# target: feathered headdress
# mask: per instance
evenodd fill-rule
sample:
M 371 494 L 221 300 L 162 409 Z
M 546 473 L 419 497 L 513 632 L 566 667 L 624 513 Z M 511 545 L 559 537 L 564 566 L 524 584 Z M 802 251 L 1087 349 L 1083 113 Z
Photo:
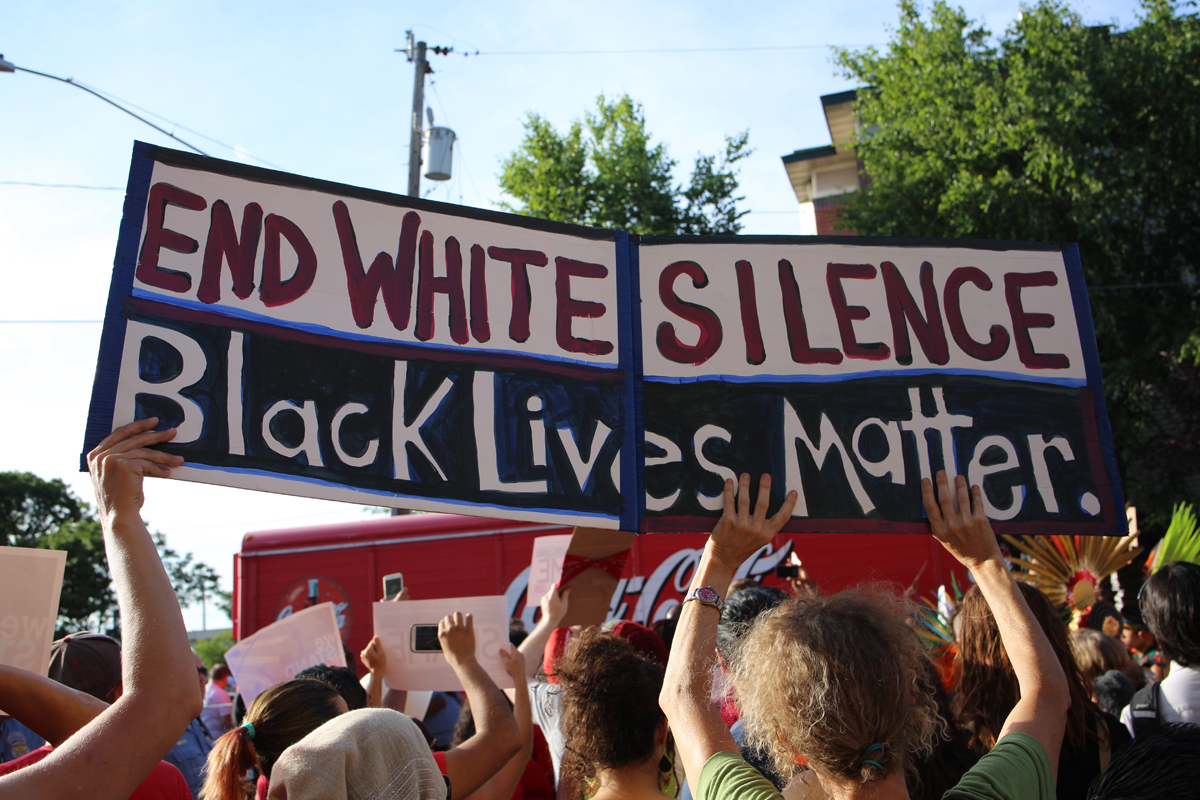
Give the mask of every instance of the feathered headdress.
M 1097 583 L 1133 560 L 1142 550 L 1133 546 L 1137 534 L 1133 533 L 1123 537 L 1043 535 L 1017 537 L 1004 534 L 1002 538 L 1030 560 L 1008 556 L 1013 568 L 1014 577 L 1039 589 L 1055 604 L 1080 611 L 1092 605 L 1095 600 L 1095 587 Z

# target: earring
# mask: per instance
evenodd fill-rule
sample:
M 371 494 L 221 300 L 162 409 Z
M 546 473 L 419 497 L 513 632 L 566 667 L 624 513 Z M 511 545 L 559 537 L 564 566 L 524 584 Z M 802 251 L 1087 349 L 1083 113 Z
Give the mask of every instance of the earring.
M 668 773 L 673 771 L 673 765 L 669 758 L 664 754 L 660 759 L 659 770 L 662 773 Z

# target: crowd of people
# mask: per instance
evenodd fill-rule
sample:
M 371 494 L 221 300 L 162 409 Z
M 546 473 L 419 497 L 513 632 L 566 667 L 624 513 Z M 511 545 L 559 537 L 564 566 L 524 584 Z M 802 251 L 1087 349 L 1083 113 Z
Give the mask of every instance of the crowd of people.
M 455 612 L 437 626 L 443 655 L 463 687 L 417 721 L 402 713 L 407 698 L 382 686 L 387 657 L 376 639 L 360 654 L 366 677 L 349 668 L 316 666 L 240 705 L 228 669 L 219 664 L 209 673 L 190 649 L 176 597 L 140 515 L 145 477 L 166 477 L 182 460 L 153 448 L 174 436 L 149 418 L 116 430 L 87 457 L 123 622 L 122 643 L 98 634 L 77 634 L 56 642 L 49 678 L 0 665 L 0 708 L 8 715 L 0 748 L 0 797 L 195 800 L 386 798 L 577 800 L 690 797 L 698 800 L 804 798 L 1131 798 L 1200 797 L 1200 565 L 1173 563 L 1150 575 L 1139 597 L 1140 618 L 1126 619 L 1097 602 L 1087 625 L 1072 633 L 1045 594 L 1012 578 L 985 513 L 980 490 L 942 472 L 920 486 L 932 534 L 970 573 L 974 583 L 954 612 L 956 658 L 949 672 L 933 661 L 901 593 L 866 586 L 825 596 L 809 579 L 793 586 L 793 594 L 733 578 L 741 564 L 773 539 L 793 512 L 795 492 L 769 516 L 770 477 L 725 482 L 723 514 L 710 535 L 679 613 L 650 627 L 621 620 L 594 627 L 560 627 L 570 605 L 570 589 L 550 589 L 532 632 L 513 630 L 513 646 L 501 653 L 515 688 L 501 690 L 480 664 L 472 618 Z

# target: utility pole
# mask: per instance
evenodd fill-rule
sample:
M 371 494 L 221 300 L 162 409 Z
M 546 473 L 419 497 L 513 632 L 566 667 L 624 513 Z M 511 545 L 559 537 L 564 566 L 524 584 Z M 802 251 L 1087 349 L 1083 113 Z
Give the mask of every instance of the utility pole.
M 396 52 L 405 52 L 409 63 L 415 62 L 410 144 L 408 186 L 407 195 L 414 197 L 420 196 L 421 156 L 423 140 L 424 83 L 425 75 L 433 72 L 426 59 L 427 45 L 424 41 L 416 42 L 414 33 L 410 30 L 406 32 L 408 46 L 405 50 Z M 432 50 L 437 54 L 446 55 L 453 51 L 452 47 L 435 46 Z

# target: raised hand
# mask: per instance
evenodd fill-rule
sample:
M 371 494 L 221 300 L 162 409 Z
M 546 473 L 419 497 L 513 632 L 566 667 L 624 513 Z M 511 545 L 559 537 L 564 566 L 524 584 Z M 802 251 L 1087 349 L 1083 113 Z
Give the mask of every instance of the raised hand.
M 960 563 L 972 570 L 987 561 L 1000 558 L 1000 553 L 992 527 L 984 511 L 981 489 L 978 485 L 971 487 L 968 493 L 967 480 L 961 475 L 955 476 L 953 489 L 945 471 L 937 471 L 937 495 L 935 499 L 933 483 L 928 479 L 923 479 L 921 485 L 923 503 L 933 534 Z
M 556 587 L 552 586 L 540 600 L 540 606 L 542 614 L 542 619 L 555 626 L 564 618 L 568 611 L 571 588 L 565 588 L 560 590 Z
M 138 514 L 144 502 L 143 485 L 144 476 L 169 478 L 170 467 L 182 465 L 183 457 L 151 449 L 150 446 L 168 441 L 176 435 L 175 429 L 153 431 L 158 419 L 151 417 L 122 426 L 101 441 L 87 456 L 88 466 L 97 500 L 97 509 L 102 520 L 110 520 L 120 514 Z
M 443 618 L 438 624 L 438 636 L 445 657 L 452 667 L 460 666 L 475 659 L 475 639 L 472 615 L 456 612 Z
M 780 531 L 791 515 L 798 497 L 795 491 L 789 492 L 778 512 L 768 519 L 766 515 L 770 498 L 771 477 L 768 473 L 761 476 L 757 501 L 752 515 L 749 506 L 750 475 L 743 473 L 736 487 L 730 478 L 725 481 L 723 515 L 712 532 L 708 545 L 714 559 L 733 571 L 756 551 L 769 542 Z
M 374 673 L 386 671 L 387 658 L 379 637 L 374 636 L 360 654 L 360 659 L 370 672 Z
M 526 678 L 526 667 L 525 656 L 515 645 L 506 650 L 502 648 L 499 652 L 506 671 L 514 679 L 514 685 L 521 688 Z

